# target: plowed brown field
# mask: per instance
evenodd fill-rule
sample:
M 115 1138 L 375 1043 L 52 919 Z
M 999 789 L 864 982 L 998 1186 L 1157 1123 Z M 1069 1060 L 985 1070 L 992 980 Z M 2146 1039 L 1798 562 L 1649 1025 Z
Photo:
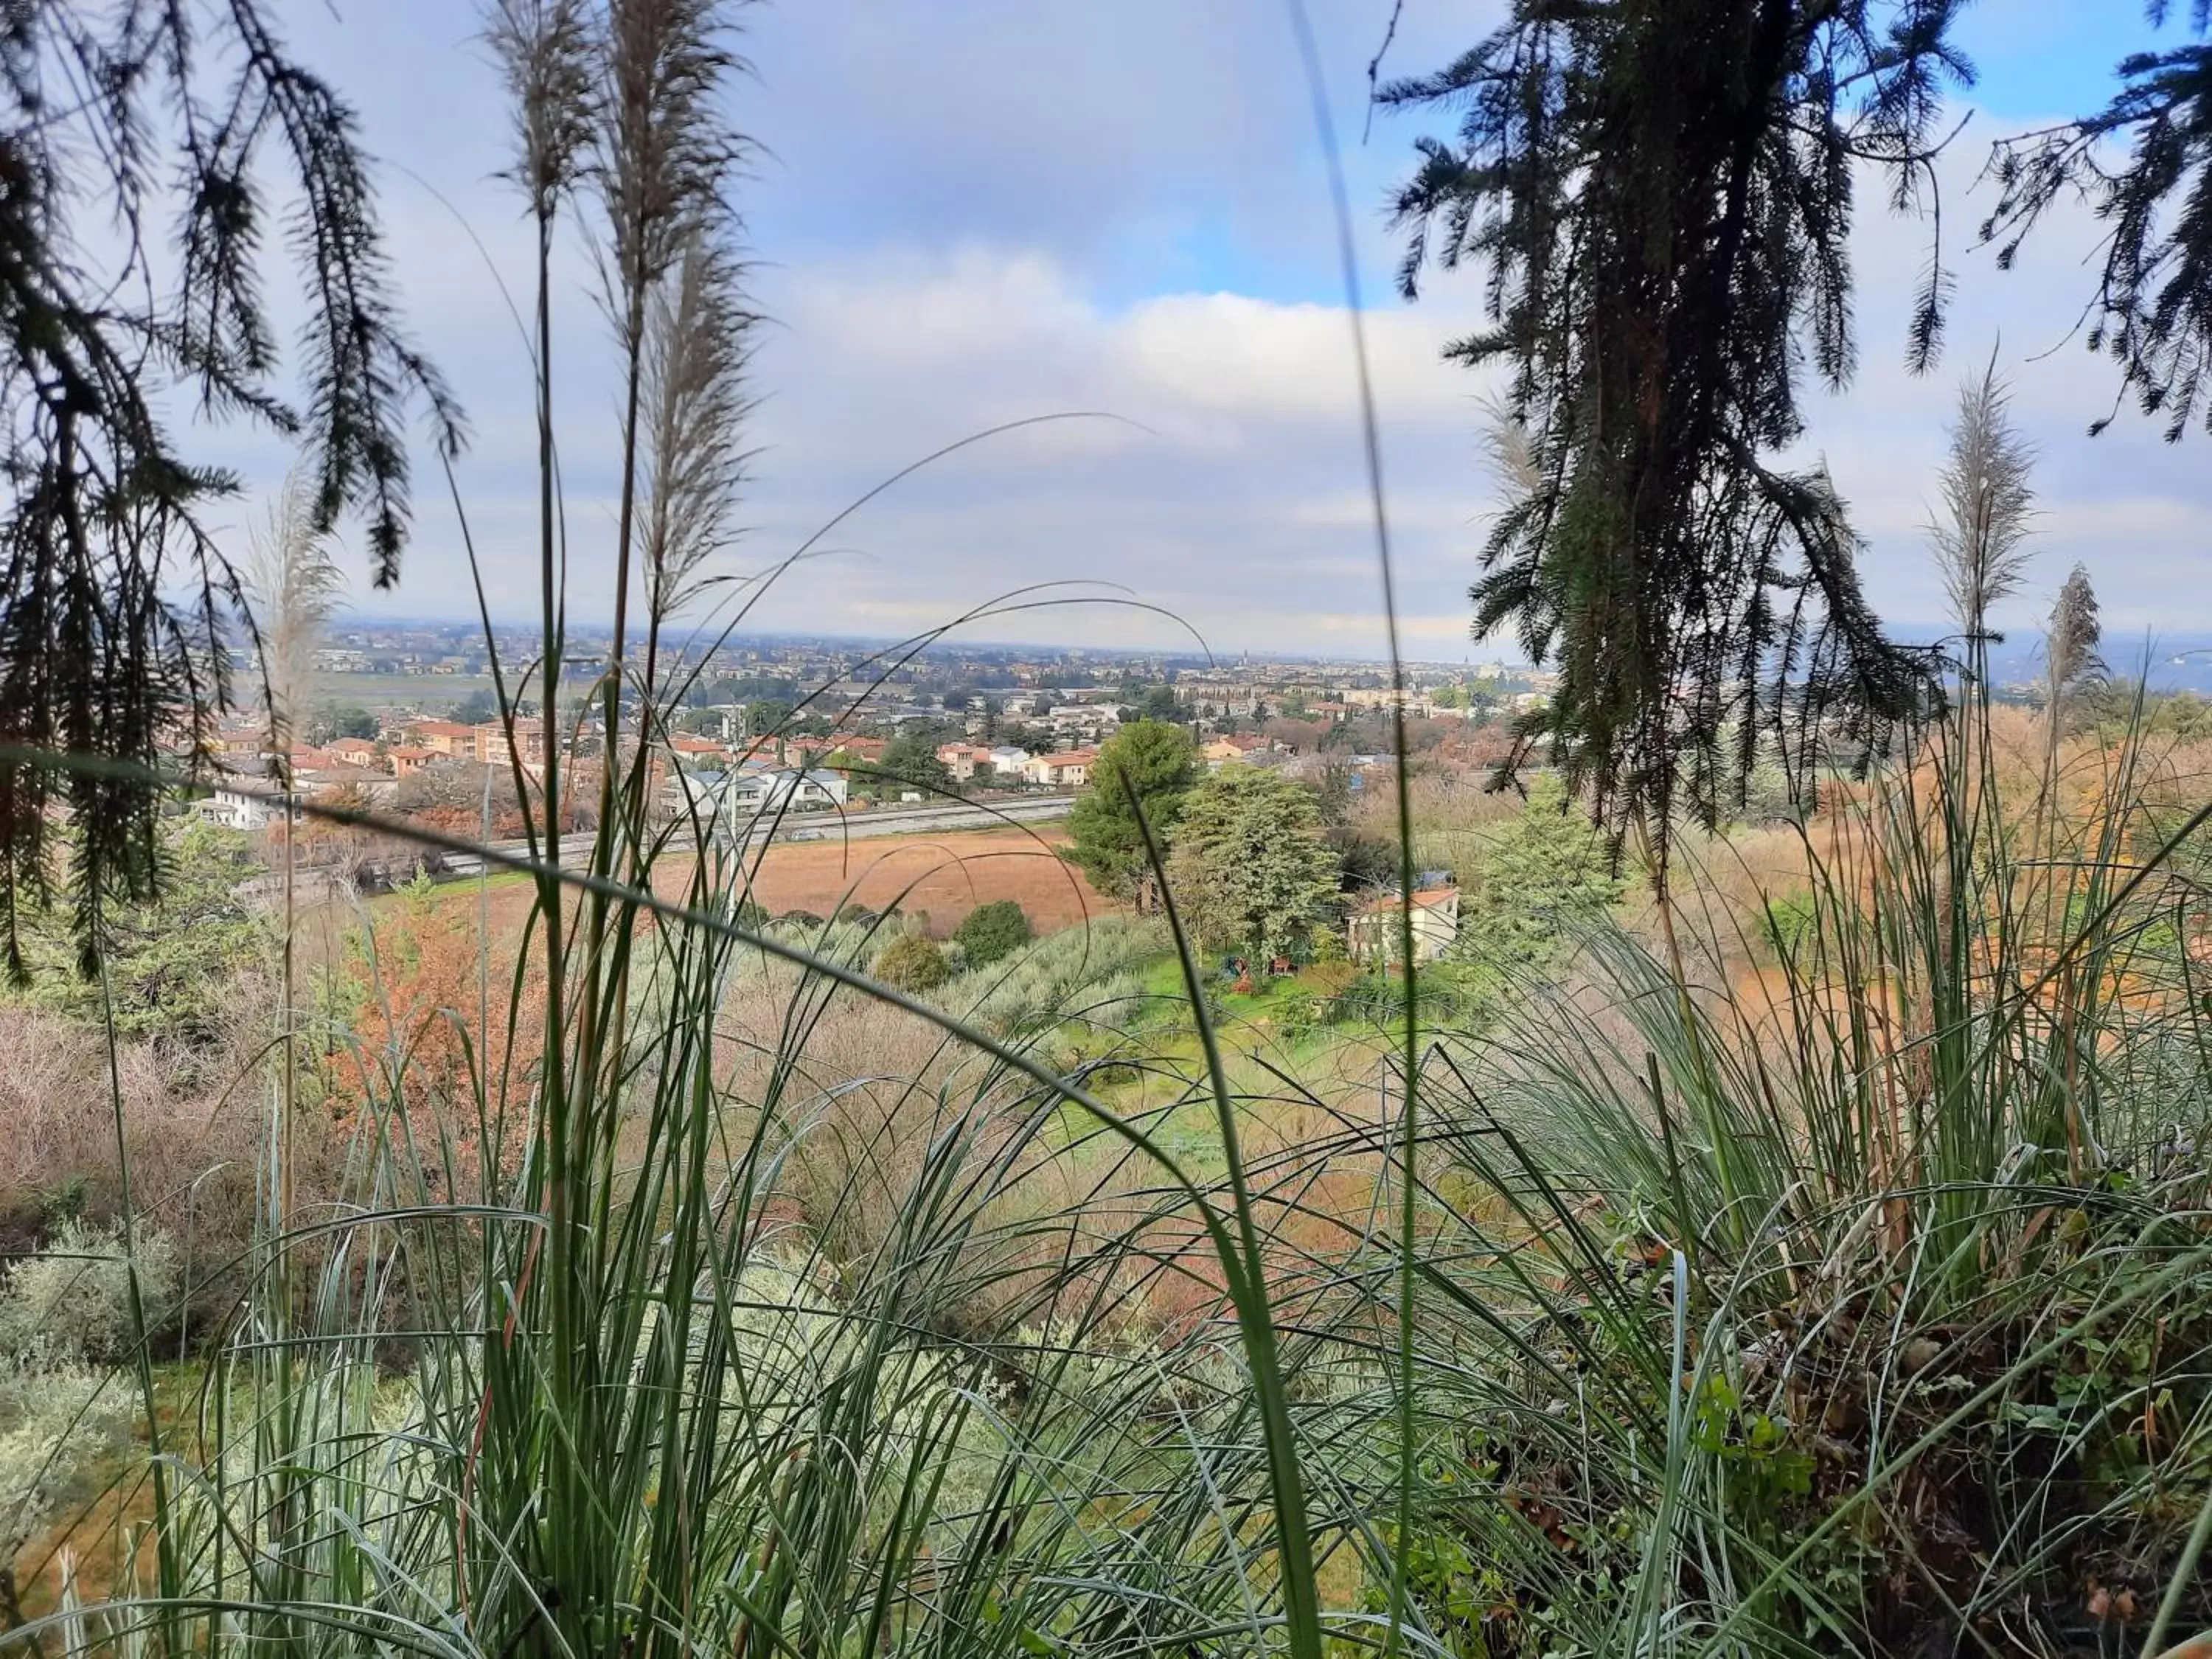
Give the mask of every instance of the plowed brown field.
M 1048 824 L 1032 831 L 1008 829 L 866 838 L 848 842 L 775 843 L 760 857 L 752 896 L 775 916 L 803 910 L 823 917 L 852 902 L 878 911 L 896 902 L 908 915 L 927 914 L 928 933 L 945 938 L 975 907 L 1005 898 L 1019 902 L 1037 933 L 1051 932 L 1120 908 L 1095 892 L 1081 872 L 1057 855 L 1067 839 L 1060 827 Z M 501 878 L 481 896 L 474 882 L 462 879 L 439 890 L 439 905 L 458 916 L 487 903 L 492 937 L 505 938 L 519 931 L 533 900 L 528 884 L 518 878 Z M 656 890 L 667 897 L 681 898 L 691 873 L 689 855 L 668 855 L 657 868 Z M 333 908 L 329 918 L 343 928 L 345 913 Z
M 855 902 L 878 911 L 895 902 L 908 914 L 927 913 L 931 933 L 948 934 L 970 910 L 983 903 L 1009 898 L 1019 902 L 1038 933 L 1052 931 L 1116 908 L 1094 891 L 1080 872 L 1057 855 L 1067 837 L 1056 825 L 1029 832 L 998 830 L 860 840 L 848 843 L 781 843 L 769 847 L 759 866 L 753 896 L 774 915 L 801 910 L 826 916 L 844 904 Z

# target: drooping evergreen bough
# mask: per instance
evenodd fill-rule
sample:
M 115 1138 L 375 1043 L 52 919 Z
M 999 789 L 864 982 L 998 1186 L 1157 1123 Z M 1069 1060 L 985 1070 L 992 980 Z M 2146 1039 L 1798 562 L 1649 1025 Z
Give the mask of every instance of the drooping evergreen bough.
M 2077 194 L 2087 201 L 2104 233 L 2100 283 L 2089 305 L 2087 344 L 2121 365 L 2123 398 L 2131 395 L 2145 416 L 2164 418 L 2167 441 L 2178 441 L 2199 414 L 2212 434 L 2212 43 L 2201 40 L 2167 50 L 2132 55 L 2118 67 L 2122 89 L 2097 114 L 2006 141 L 1996 146 L 1991 167 L 2002 193 L 1981 234 L 1998 244 L 1999 262 L 2008 268 L 2024 240 L 2057 201 Z M 2212 31 L 2212 0 L 2191 0 L 2188 23 L 2199 38 Z M 2169 0 L 2149 0 L 2145 12 L 2154 28 L 2168 21 Z M 2092 424 L 2093 434 L 2110 423 L 2110 413 Z
M 458 416 L 439 380 L 398 329 L 368 173 L 351 106 L 289 53 L 262 0 L 122 0 L 94 8 L 70 0 L 23 0 L 0 9 L 0 377 L 9 501 L 0 520 L 0 958 L 20 975 L 16 907 L 47 893 L 49 827 L 56 808 L 68 809 L 81 948 L 88 971 L 94 905 L 146 898 L 158 872 L 157 789 L 146 775 L 177 742 L 197 754 L 228 690 L 226 619 L 246 611 L 238 577 L 203 521 L 209 501 L 236 489 L 232 476 L 185 458 L 164 419 L 165 394 L 179 393 L 204 413 L 256 418 L 305 449 L 315 528 L 360 512 L 379 586 L 395 578 L 409 520 L 406 405 L 426 397 L 445 445 L 459 443 Z M 280 355 L 266 289 L 280 242 L 305 301 L 296 396 L 279 389 Z M 27 762 L 29 750 L 108 763 L 64 773 Z M 268 162 L 289 183 L 272 198 Z
M 1513 764 L 1544 747 L 1615 830 L 1645 834 L 1662 870 L 1671 828 L 1685 816 L 1713 820 L 1773 744 L 1801 770 L 1822 752 L 1877 745 L 1934 696 L 1929 661 L 1887 641 L 1862 592 L 1845 507 L 1823 471 L 1786 467 L 1778 457 L 1802 435 L 1806 380 L 1840 389 L 1855 367 L 1849 239 L 1858 181 L 1879 173 L 1896 208 L 1933 207 L 1942 90 L 1972 73 L 1946 40 L 1961 0 L 1516 0 L 1509 21 L 1439 74 L 1385 87 L 1385 106 L 1458 112 L 1456 138 L 1419 140 L 1420 166 L 1395 197 L 1395 222 L 1408 234 L 1400 283 L 1411 298 L 1425 268 L 1474 265 L 1486 273 L 1486 325 L 1448 349 L 1467 365 L 1507 369 L 1506 406 L 1525 431 L 1532 466 L 1492 530 L 1473 595 L 1478 637 L 1510 625 L 1531 659 L 1559 672 L 1549 705 L 1523 718 Z M 1931 362 L 1940 341 L 1945 289 L 1939 236 L 1920 283 L 1908 349 L 1916 367 Z

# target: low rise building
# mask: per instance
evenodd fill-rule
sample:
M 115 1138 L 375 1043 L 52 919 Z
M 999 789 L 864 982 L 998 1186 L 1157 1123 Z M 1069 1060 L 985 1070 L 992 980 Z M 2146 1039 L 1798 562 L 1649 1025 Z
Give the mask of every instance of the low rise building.
M 751 833 L 758 820 L 783 814 L 843 810 L 850 798 L 848 781 L 831 769 L 744 767 L 715 775 L 676 770 L 669 784 L 684 811 L 696 811 L 710 823 L 714 834 L 726 840 L 738 840 Z
M 513 726 L 511 738 L 507 722 L 496 720 L 475 725 L 472 758 L 487 764 L 511 764 L 518 759 L 526 769 L 542 765 L 544 757 L 544 730 L 541 721 L 517 720 Z
M 1027 762 L 1023 773 L 1027 781 L 1051 787 L 1079 787 L 1087 782 L 1091 769 L 1098 757 L 1097 750 L 1085 748 L 1035 757 Z
M 410 733 L 412 744 L 452 758 L 472 761 L 477 758 L 477 728 L 472 726 L 446 720 L 422 720 L 413 726 Z
M 720 739 L 685 733 L 675 733 L 668 738 L 669 748 L 682 762 L 720 763 L 729 757 L 728 744 Z
M 1397 961 L 1401 955 L 1403 903 L 1398 893 L 1389 891 L 1369 899 L 1351 914 L 1347 926 L 1349 948 L 1355 960 L 1376 964 Z M 1460 922 L 1460 890 L 1455 885 L 1434 885 L 1414 891 L 1410 914 L 1415 963 L 1430 962 L 1443 955 L 1456 939 Z
M 1267 740 L 1255 736 L 1223 736 L 1212 738 L 1200 749 L 1200 757 L 1210 769 L 1218 769 L 1224 764 L 1246 761 L 1269 748 Z
M 283 798 L 273 781 L 228 772 L 219 775 L 211 794 L 193 803 L 193 811 L 203 818 L 235 830 L 258 834 L 288 817 L 296 821 L 299 816 L 297 799 Z
M 991 750 L 987 745 L 960 743 L 949 743 L 939 746 L 936 752 L 937 760 L 944 765 L 956 782 L 971 781 L 979 769 L 993 767 Z

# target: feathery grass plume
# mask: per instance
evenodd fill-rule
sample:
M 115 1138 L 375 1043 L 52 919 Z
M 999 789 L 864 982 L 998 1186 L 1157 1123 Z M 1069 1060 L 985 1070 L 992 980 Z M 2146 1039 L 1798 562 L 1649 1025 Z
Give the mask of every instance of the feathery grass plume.
M 592 138 L 599 88 L 594 70 L 595 38 L 585 0 L 491 0 L 485 11 L 484 38 L 501 69 L 514 133 L 514 159 L 507 175 L 522 188 L 534 220 L 549 223 L 581 179 Z
M 750 141 L 729 125 L 723 107 L 731 81 L 745 67 L 732 46 L 739 0 L 609 0 L 604 28 L 600 118 L 594 167 L 602 216 L 604 300 L 625 364 L 626 390 L 622 423 L 623 459 L 613 651 L 617 676 L 624 651 L 629 579 L 635 550 L 642 398 L 651 313 L 660 286 L 678 275 L 690 249 L 720 241 L 733 228 L 726 189 L 750 149 Z
M 2052 716 L 2056 720 L 2059 701 L 2066 689 L 2103 666 L 2096 651 L 2102 635 L 2099 605 L 2085 566 L 2077 562 L 2058 592 L 2047 625 L 2045 650 L 2048 692 Z
M 276 1171 L 276 1231 L 281 1235 L 295 1218 L 299 1069 L 296 969 L 298 835 L 294 816 L 298 793 L 292 753 L 315 680 L 314 656 L 344 587 L 315 509 L 311 480 L 297 469 L 288 477 L 252 541 L 247 569 L 267 702 L 268 764 L 284 807 L 282 833 L 283 927 L 281 934 L 277 1036 L 272 1076 Z M 289 1304 L 289 1259 L 280 1249 L 275 1275 Z
M 1486 399 L 1481 406 L 1483 423 L 1479 440 L 1482 453 L 1493 477 L 1508 498 L 1509 506 L 1534 496 L 1544 485 L 1528 425 L 1506 399 L 1494 397 Z
M 668 622 L 714 582 L 708 567 L 737 537 L 734 514 L 750 457 L 743 446 L 744 423 L 753 405 L 745 385 L 757 318 L 744 301 L 738 262 L 706 226 L 696 230 L 673 273 L 653 291 L 648 308 L 642 380 L 644 495 L 641 551 L 647 588 L 648 645 L 641 693 L 649 699 L 654 691 L 659 645 Z
M 287 478 L 252 537 L 246 575 L 261 654 L 272 767 L 287 790 L 291 785 L 290 756 L 316 683 L 314 657 L 343 595 L 345 582 L 331 553 L 329 537 L 315 513 L 313 480 L 296 469 Z
M 2058 775 L 2060 744 L 2065 724 L 2065 707 L 2068 691 L 2087 677 L 2101 673 L 2104 665 L 2096 651 L 2102 635 L 2099 606 L 2085 566 L 2077 562 L 2057 595 L 2046 625 L 2045 642 L 2045 742 L 2044 788 L 2046 797 L 2053 797 Z M 2056 811 L 2055 798 L 2048 802 L 2047 810 Z
M 732 78 L 746 67 L 732 48 L 738 9 L 746 0 L 609 0 L 603 26 L 604 78 L 596 167 L 611 266 L 609 299 L 616 303 L 623 345 L 634 348 L 642 337 L 644 292 L 676 268 L 697 226 L 730 213 L 722 189 L 751 149 L 750 142 L 730 126 L 721 106 Z
M 605 734 L 600 819 L 617 822 L 612 802 L 619 787 L 640 806 L 648 787 L 648 745 L 639 743 L 625 768 L 621 757 L 624 688 L 629 674 L 629 605 L 638 560 L 641 492 L 652 487 L 641 465 L 648 459 L 650 411 L 645 406 L 653 313 L 665 284 L 679 282 L 687 254 L 696 248 L 720 258 L 738 228 L 729 189 L 752 146 L 729 122 L 725 106 L 731 82 L 746 66 L 732 48 L 741 0 L 607 0 L 600 67 L 603 82 L 593 168 L 600 210 L 602 302 L 614 330 L 625 381 L 619 423 L 621 453 L 611 653 L 601 698 Z M 702 265 L 695 295 L 736 313 L 734 263 L 723 271 Z M 726 340 L 699 349 L 737 354 L 708 384 L 742 375 L 742 347 Z M 742 394 L 731 384 L 723 389 L 729 425 L 742 409 Z M 589 927 L 595 941 L 604 927 L 604 907 L 594 902 Z M 658 655 L 658 618 L 649 618 L 647 657 Z M 641 878 L 638 849 L 631 847 L 627 874 Z M 594 858 L 612 856 L 613 845 L 604 837 Z M 672 445 L 661 458 L 673 462 L 681 450 Z M 655 573 L 646 570 L 648 604 Z
M 541 728 L 543 825 L 524 824 L 535 848 L 539 828 L 549 867 L 559 866 L 562 810 L 559 697 L 565 642 L 563 557 L 556 488 L 551 260 L 558 215 L 585 173 L 597 118 L 596 37 L 585 0 L 494 0 L 485 13 L 486 38 L 503 73 L 517 150 L 508 176 L 522 188 L 534 224 L 532 374 L 538 443 Z M 540 884 L 539 898 L 546 908 L 543 947 L 549 982 L 562 983 L 563 924 L 557 884 L 549 877 Z M 547 1085 L 558 1091 L 560 1011 L 550 1013 Z
M 1995 353 L 1981 377 L 1961 386 L 1946 463 L 1939 479 L 1942 514 L 1928 529 L 1956 622 L 1972 654 L 1985 640 L 1988 612 L 2018 588 L 2029 559 L 2026 545 L 2034 519 L 2033 450 L 2009 420 L 2008 388 L 1996 375 Z

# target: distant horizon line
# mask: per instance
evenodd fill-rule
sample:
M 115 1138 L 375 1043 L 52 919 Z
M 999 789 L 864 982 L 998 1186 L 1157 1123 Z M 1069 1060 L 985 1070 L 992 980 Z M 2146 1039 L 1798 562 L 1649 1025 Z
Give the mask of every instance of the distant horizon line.
M 1248 648 L 1225 647 L 1210 653 L 1186 645 L 1180 647 L 1094 644 L 1077 641 L 972 640 L 933 641 L 916 647 L 925 654 L 967 651 L 1079 653 L 1115 658 L 1169 658 L 1179 660 L 1213 660 L 1224 665 L 1249 658 L 1267 661 L 1381 663 L 1389 660 L 1382 653 L 1367 656 L 1317 651 L 1257 653 Z M 766 629 L 730 633 L 723 642 L 728 646 L 750 641 L 825 643 L 878 649 L 907 644 L 914 636 L 872 635 L 835 632 Z M 340 611 L 327 624 L 332 629 L 352 627 L 464 629 L 481 633 L 484 620 L 479 617 L 385 616 Z M 492 617 L 491 625 L 496 631 L 541 632 L 541 621 Z M 569 635 L 611 633 L 611 621 L 583 621 L 572 617 L 568 622 Z M 1522 667 L 1532 666 L 1519 656 L 1508 653 L 1481 657 L 1480 660 Z M 1449 666 L 1462 659 L 1404 657 L 1408 665 Z
M 1093 644 L 1064 640 L 1054 641 L 940 640 L 915 647 L 921 655 L 965 652 L 1082 653 L 1111 659 L 1167 659 L 1182 662 L 1211 660 L 1224 667 L 1249 659 L 1268 662 L 1382 664 L 1389 661 L 1386 653 L 1363 654 L 1313 649 L 1261 652 L 1228 646 L 1209 652 L 1191 647 Z M 2123 659 L 2116 634 L 2107 631 L 2106 653 L 2116 669 L 2136 665 L 2160 665 L 2178 653 L 2212 647 L 2212 627 L 2143 634 Z M 783 629 L 764 629 L 729 634 L 724 646 L 753 642 L 823 644 L 874 650 L 908 644 L 913 637 Z M 482 617 L 386 616 L 342 611 L 331 618 L 329 627 L 418 628 L 481 631 Z M 1539 667 L 1517 653 L 1495 646 L 1475 646 L 1465 654 L 1451 658 L 1404 655 L 1401 660 L 1408 666 L 1447 667 L 1492 663 L 1526 670 Z M 1957 631 L 1948 622 L 1891 622 L 1884 630 L 1900 645 L 1924 645 Z M 2021 628 L 2003 635 L 1997 655 L 2008 657 L 2039 649 L 2039 632 Z M 533 632 L 543 629 L 539 619 L 492 617 L 491 625 L 496 631 Z M 611 621 L 569 618 L 570 635 L 611 634 Z

